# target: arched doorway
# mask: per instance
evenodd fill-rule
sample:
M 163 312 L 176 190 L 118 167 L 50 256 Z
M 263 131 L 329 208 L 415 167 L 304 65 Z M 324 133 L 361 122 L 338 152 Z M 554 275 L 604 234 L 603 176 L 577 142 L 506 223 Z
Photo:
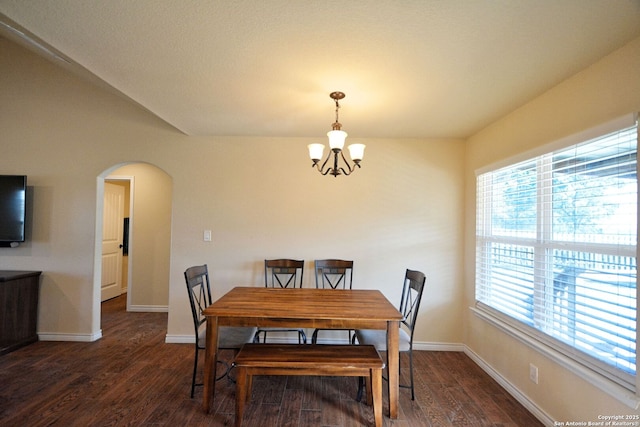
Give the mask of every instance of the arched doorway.
M 172 180 L 167 173 L 152 164 L 136 162 L 116 165 L 106 170 L 97 177 L 96 237 L 93 299 L 94 303 L 94 322 L 100 328 L 101 285 L 103 272 L 102 259 L 102 241 L 104 218 L 104 194 L 105 182 L 114 181 L 127 181 L 130 192 L 128 213 L 129 219 L 129 251 L 125 267 L 126 272 L 127 311 L 168 311 L 171 228 Z

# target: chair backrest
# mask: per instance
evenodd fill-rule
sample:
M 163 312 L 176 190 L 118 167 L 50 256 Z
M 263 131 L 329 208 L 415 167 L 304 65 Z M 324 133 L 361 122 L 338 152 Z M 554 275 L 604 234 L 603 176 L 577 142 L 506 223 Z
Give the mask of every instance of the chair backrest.
M 403 325 L 409 330 L 411 337 L 411 342 L 413 339 L 413 333 L 421 301 L 426 279 L 425 275 L 421 272 L 407 269 L 405 275 L 403 290 L 399 310 L 403 316 L 401 323 Z
M 199 327 L 207 320 L 203 314 L 204 309 L 211 304 L 211 295 L 207 264 L 199 266 L 194 266 L 189 268 L 184 272 L 194 323 L 196 338 L 198 335 Z
M 352 287 L 353 261 L 349 260 L 329 259 L 315 260 L 315 270 L 316 288 L 339 289 L 351 289 Z
M 303 272 L 304 266 L 304 260 L 282 259 L 274 259 L 270 260 L 265 260 L 265 287 L 280 288 L 289 288 L 302 287 Z

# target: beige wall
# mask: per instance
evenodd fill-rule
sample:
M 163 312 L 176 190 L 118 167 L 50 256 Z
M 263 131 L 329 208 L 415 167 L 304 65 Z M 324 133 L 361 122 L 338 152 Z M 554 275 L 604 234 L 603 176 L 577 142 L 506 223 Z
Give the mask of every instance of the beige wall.
M 321 258 L 354 259 L 354 287 L 381 289 L 393 302 L 398 301 L 405 268 L 427 271 L 429 292 L 422 311 L 418 340 L 422 342 L 461 342 L 461 260 L 457 255 L 462 248 L 462 165 L 459 160 L 463 154 L 461 143 L 456 141 L 408 140 L 367 140 L 367 151 L 363 168 L 348 178 L 323 177 L 313 170 L 306 156 L 306 139 L 286 139 L 242 138 L 206 140 L 193 138 L 181 148 L 181 156 L 189 161 L 174 162 L 169 171 L 174 179 L 174 200 L 172 242 L 172 284 L 178 284 L 187 265 L 209 263 L 215 299 L 237 284 L 263 286 L 263 262 L 264 258 L 285 257 L 307 260 L 304 287 L 314 287 L 312 261 Z M 170 306 L 186 308 L 171 311 L 169 317 L 169 336 L 184 334 L 188 316 L 185 291 L 181 285 L 171 287 Z M 212 229 L 213 242 L 202 242 L 203 229 Z
M 465 285 L 466 306 L 474 306 L 475 199 L 475 170 L 482 167 L 601 124 L 617 117 L 640 110 L 640 38 L 636 40 L 508 115 L 468 140 L 466 149 L 465 172 Z M 640 412 L 609 396 L 538 352 L 505 334 L 478 317 L 469 310 L 465 310 L 465 343 L 471 350 L 553 419 L 559 421 L 598 421 L 597 415 L 636 414 Z M 539 366 L 539 385 L 529 381 L 529 363 Z
M 216 298 L 235 285 L 262 285 L 262 261 L 270 256 L 304 258 L 309 268 L 316 257 L 352 258 L 355 262 L 354 287 L 381 289 L 392 301 L 398 302 L 405 268 L 419 269 L 427 272 L 429 296 L 424 299 L 416 340 L 424 345 L 462 342 L 462 306 L 463 193 L 463 140 L 365 140 L 368 146 L 363 168 L 347 178 L 322 177 L 312 169 L 305 148 L 310 141 L 325 141 L 323 134 L 307 138 L 189 138 L 128 102 L 81 80 L 10 42 L 0 39 L 0 125 L 3 130 L 0 173 L 26 173 L 35 191 L 31 240 L 18 249 L 0 249 L 0 269 L 37 269 L 43 271 L 38 332 L 48 339 L 88 339 L 99 335 L 99 305 L 95 298 L 94 273 L 97 178 L 113 173 L 120 165 L 139 162 L 151 164 L 165 172 L 172 181 L 171 244 L 165 247 L 166 234 L 148 248 L 147 253 L 170 251 L 168 341 L 191 340 L 192 326 L 182 271 L 190 265 L 208 263 Z M 202 242 L 203 229 L 212 229 L 213 242 Z M 307 269 L 304 286 L 313 286 L 311 270 Z

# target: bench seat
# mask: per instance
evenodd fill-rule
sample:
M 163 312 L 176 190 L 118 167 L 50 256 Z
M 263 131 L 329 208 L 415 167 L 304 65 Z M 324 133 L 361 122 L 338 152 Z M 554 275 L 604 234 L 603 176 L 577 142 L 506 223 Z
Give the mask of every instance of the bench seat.
M 373 406 L 376 427 L 382 427 L 382 371 L 385 365 L 374 346 L 364 345 L 332 345 L 276 344 L 264 343 L 262 344 L 245 344 L 235 358 L 235 365 L 237 370 L 236 389 L 236 427 L 241 426 L 245 402 L 251 397 L 252 379 L 253 375 L 298 375 L 321 376 L 353 376 L 364 377 L 367 383 L 367 403 Z

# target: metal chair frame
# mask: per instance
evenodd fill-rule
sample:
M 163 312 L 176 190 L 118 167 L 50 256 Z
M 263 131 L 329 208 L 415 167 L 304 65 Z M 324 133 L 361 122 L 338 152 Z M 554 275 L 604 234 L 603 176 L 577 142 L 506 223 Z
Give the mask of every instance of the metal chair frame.
M 403 314 L 403 318 L 400 323 L 400 327 L 405 327 L 409 334 L 409 350 L 407 351 L 409 355 L 410 375 L 410 384 L 399 384 L 400 387 L 411 389 L 411 398 L 415 401 L 415 393 L 413 369 L 413 342 L 415 327 L 426 280 L 424 273 L 414 270 L 407 269 L 405 275 L 399 311 Z M 359 401 L 362 397 L 363 385 L 364 385 L 361 377 L 359 383 L 357 400 Z M 355 344 L 358 332 L 356 331 L 352 339 L 352 344 Z M 401 375 L 401 364 L 399 364 L 399 378 Z M 383 377 L 386 381 L 388 379 Z
M 302 287 L 304 268 L 304 260 L 284 259 L 272 259 L 264 261 L 265 287 L 270 288 L 283 288 L 281 289 Z M 260 342 L 260 335 L 262 334 L 264 343 L 266 343 L 268 332 L 296 332 L 298 335 L 298 344 L 302 343 L 306 344 L 307 340 L 306 334 L 303 328 L 295 329 L 267 328 L 269 329 L 258 329 L 254 337 L 254 343 Z
M 314 265 L 316 284 L 316 288 L 329 289 L 352 289 L 353 275 L 353 260 L 329 259 L 322 260 L 315 260 Z M 316 344 L 319 332 L 324 329 L 315 329 L 312 335 L 312 344 Z M 351 330 L 347 330 L 349 335 L 348 342 L 350 342 L 352 338 Z
M 204 346 L 199 345 L 199 334 L 200 330 L 206 322 L 206 318 L 203 314 L 204 309 L 212 303 L 210 283 L 207 264 L 187 268 L 184 273 L 194 324 L 195 343 L 194 350 L 194 361 L 191 391 L 191 399 L 194 395 L 195 387 L 203 384 L 196 384 L 196 379 L 199 351 L 206 350 Z M 225 377 L 232 381 L 234 380 L 228 375 L 233 366 L 222 360 L 217 361 L 225 367 L 224 372 L 215 380 L 217 381 Z M 237 353 L 244 343 L 238 342 L 231 346 L 227 347 L 220 347 L 221 350 L 233 350 Z M 218 341 L 223 342 L 224 337 Z

